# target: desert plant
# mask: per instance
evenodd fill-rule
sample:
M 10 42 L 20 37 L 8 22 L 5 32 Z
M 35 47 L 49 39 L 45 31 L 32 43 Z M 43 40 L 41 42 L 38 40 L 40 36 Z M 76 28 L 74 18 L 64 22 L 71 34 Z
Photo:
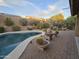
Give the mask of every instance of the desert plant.
M 33 30 L 33 27 L 31 26 L 27 26 L 27 30 Z
M 49 28 L 49 24 L 47 23 L 38 23 L 37 28 Z
M 4 22 L 6 26 L 10 26 L 14 25 L 14 22 L 10 19 L 12 18 L 8 18 L 8 16 Z
M 36 41 L 38 44 L 42 45 L 44 41 L 43 38 L 44 37 L 38 37 Z
M 49 28 L 49 24 L 47 23 L 43 23 L 42 28 Z
M 25 19 L 21 19 L 20 22 L 22 26 L 26 26 L 27 24 L 27 20 Z
M 4 27 L 0 27 L 0 33 L 1 33 L 5 32 L 5 28 Z
M 76 17 L 74 16 L 69 16 L 64 22 L 64 24 L 66 28 L 71 30 L 75 29 L 75 27 Z
M 12 28 L 13 31 L 20 31 L 22 29 L 18 26 L 14 25 Z

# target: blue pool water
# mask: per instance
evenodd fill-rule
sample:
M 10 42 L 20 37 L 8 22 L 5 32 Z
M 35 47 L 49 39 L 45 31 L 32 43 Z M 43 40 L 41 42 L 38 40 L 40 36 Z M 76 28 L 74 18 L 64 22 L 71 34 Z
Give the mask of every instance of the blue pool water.
M 27 38 L 31 36 L 33 36 L 41 33 L 35 32 L 31 32 L 29 33 L 18 33 L 8 34 L 0 35 L 0 59 L 2 59 L 12 51 L 16 46 L 20 44 L 20 42 L 21 42 Z

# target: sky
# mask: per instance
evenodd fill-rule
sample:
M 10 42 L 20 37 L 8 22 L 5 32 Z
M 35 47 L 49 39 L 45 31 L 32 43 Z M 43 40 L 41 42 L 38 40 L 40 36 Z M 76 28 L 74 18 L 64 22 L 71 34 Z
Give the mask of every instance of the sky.
M 64 14 L 65 18 L 66 18 L 71 15 L 70 11 L 69 0 L 0 0 L 0 13 L 6 13 L 15 15 L 24 16 L 32 16 L 45 18 L 49 18 L 49 17 L 60 13 Z

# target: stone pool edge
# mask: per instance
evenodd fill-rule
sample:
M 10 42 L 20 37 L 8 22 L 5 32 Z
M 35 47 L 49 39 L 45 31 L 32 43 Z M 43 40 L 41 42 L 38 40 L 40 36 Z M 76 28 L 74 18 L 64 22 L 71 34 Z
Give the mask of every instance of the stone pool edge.
M 31 41 L 35 38 L 40 36 L 44 34 L 44 32 L 39 30 L 33 30 L 31 31 L 23 31 L 13 32 L 9 32 L 0 34 L 0 35 L 13 33 L 19 33 L 32 32 L 41 32 L 41 34 L 30 37 L 26 39 L 22 42 L 10 53 L 6 56 L 5 55 L 4 59 L 19 59 L 19 58 L 22 54 L 23 52 L 30 42 Z
M 26 33 L 31 32 L 43 32 L 40 30 L 28 30 L 26 31 L 21 31 L 9 32 L 0 33 L 0 35 L 8 34 L 17 33 L 24 33 L 28 32 Z

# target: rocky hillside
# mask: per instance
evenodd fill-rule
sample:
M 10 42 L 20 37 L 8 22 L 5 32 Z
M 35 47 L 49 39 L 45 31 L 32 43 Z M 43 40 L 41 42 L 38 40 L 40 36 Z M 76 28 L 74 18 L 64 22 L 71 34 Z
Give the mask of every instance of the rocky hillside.
M 12 15 L 10 14 L 0 13 L 0 26 L 3 26 L 4 25 L 4 21 L 5 21 L 7 17 L 11 18 L 11 20 L 15 22 L 15 24 L 19 25 L 19 20 L 22 19 L 20 16 Z

